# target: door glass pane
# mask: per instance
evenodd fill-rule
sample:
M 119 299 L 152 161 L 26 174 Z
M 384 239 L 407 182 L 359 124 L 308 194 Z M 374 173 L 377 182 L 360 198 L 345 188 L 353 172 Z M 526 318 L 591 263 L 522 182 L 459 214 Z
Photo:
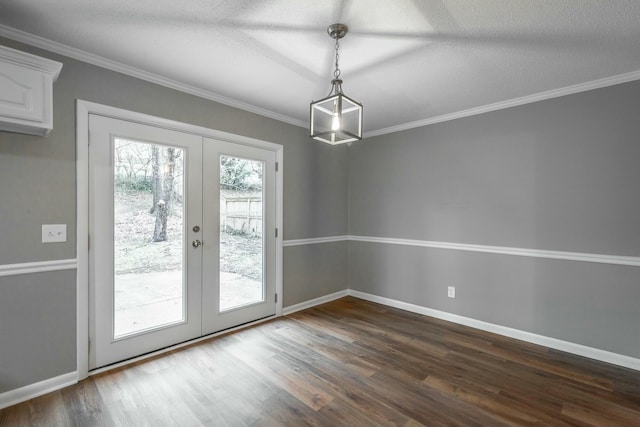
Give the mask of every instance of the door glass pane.
M 184 282 L 183 278 L 184 256 L 183 242 L 184 192 L 184 154 L 183 149 L 115 138 L 114 147 L 114 321 L 114 339 L 141 331 L 155 328 L 184 320 Z
M 219 308 L 221 312 L 254 303 L 264 301 L 263 270 L 263 162 L 227 156 L 220 156 L 220 237 Z

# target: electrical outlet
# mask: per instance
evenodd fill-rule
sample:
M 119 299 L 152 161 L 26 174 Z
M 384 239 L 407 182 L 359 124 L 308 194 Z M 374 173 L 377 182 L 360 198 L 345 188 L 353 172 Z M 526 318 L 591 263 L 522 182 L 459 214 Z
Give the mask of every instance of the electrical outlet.
M 67 238 L 67 228 L 66 224 L 42 224 L 42 243 L 62 242 L 66 242 Z
M 448 297 L 451 298 L 455 298 L 455 287 L 451 286 L 449 286 L 448 289 Z

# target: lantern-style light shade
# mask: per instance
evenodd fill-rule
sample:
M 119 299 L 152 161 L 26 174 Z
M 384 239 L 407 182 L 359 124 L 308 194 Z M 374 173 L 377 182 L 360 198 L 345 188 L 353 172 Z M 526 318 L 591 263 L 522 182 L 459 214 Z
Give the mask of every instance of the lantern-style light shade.
M 363 108 L 361 104 L 346 96 L 341 91 L 326 98 L 310 103 L 310 136 L 314 139 L 333 145 L 350 142 L 362 139 L 362 128 Z

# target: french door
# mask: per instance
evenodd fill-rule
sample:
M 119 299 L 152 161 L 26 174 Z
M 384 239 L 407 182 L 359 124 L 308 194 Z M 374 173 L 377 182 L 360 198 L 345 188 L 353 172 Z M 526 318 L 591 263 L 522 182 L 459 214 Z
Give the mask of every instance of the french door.
M 275 314 L 275 151 L 210 139 L 194 134 L 91 114 L 89 118 L 90 142 L 89 151 L 90 311 L 89 327 L 90 337 L 89 369 L 94 369 Z

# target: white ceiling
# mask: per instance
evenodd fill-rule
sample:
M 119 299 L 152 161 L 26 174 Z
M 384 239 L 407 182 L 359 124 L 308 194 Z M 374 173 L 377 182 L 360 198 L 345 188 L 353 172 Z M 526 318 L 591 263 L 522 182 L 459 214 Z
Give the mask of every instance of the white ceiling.
M 309 102 L 327 96 L 333 72 L 334 41 L 325 33 L 328 25 L 338 21 L 349 26 L 349 34 L 341 41 L 340 58 L 344 93 L 364 104 L 365 132 L 372 135 L 467 114 L 623 81 L 640 79 L 640 1 L 632 0 L 179 0 L 1 0 L 0 5 L 0 34 L 122 71 L 302 126 L 308 122 Z

